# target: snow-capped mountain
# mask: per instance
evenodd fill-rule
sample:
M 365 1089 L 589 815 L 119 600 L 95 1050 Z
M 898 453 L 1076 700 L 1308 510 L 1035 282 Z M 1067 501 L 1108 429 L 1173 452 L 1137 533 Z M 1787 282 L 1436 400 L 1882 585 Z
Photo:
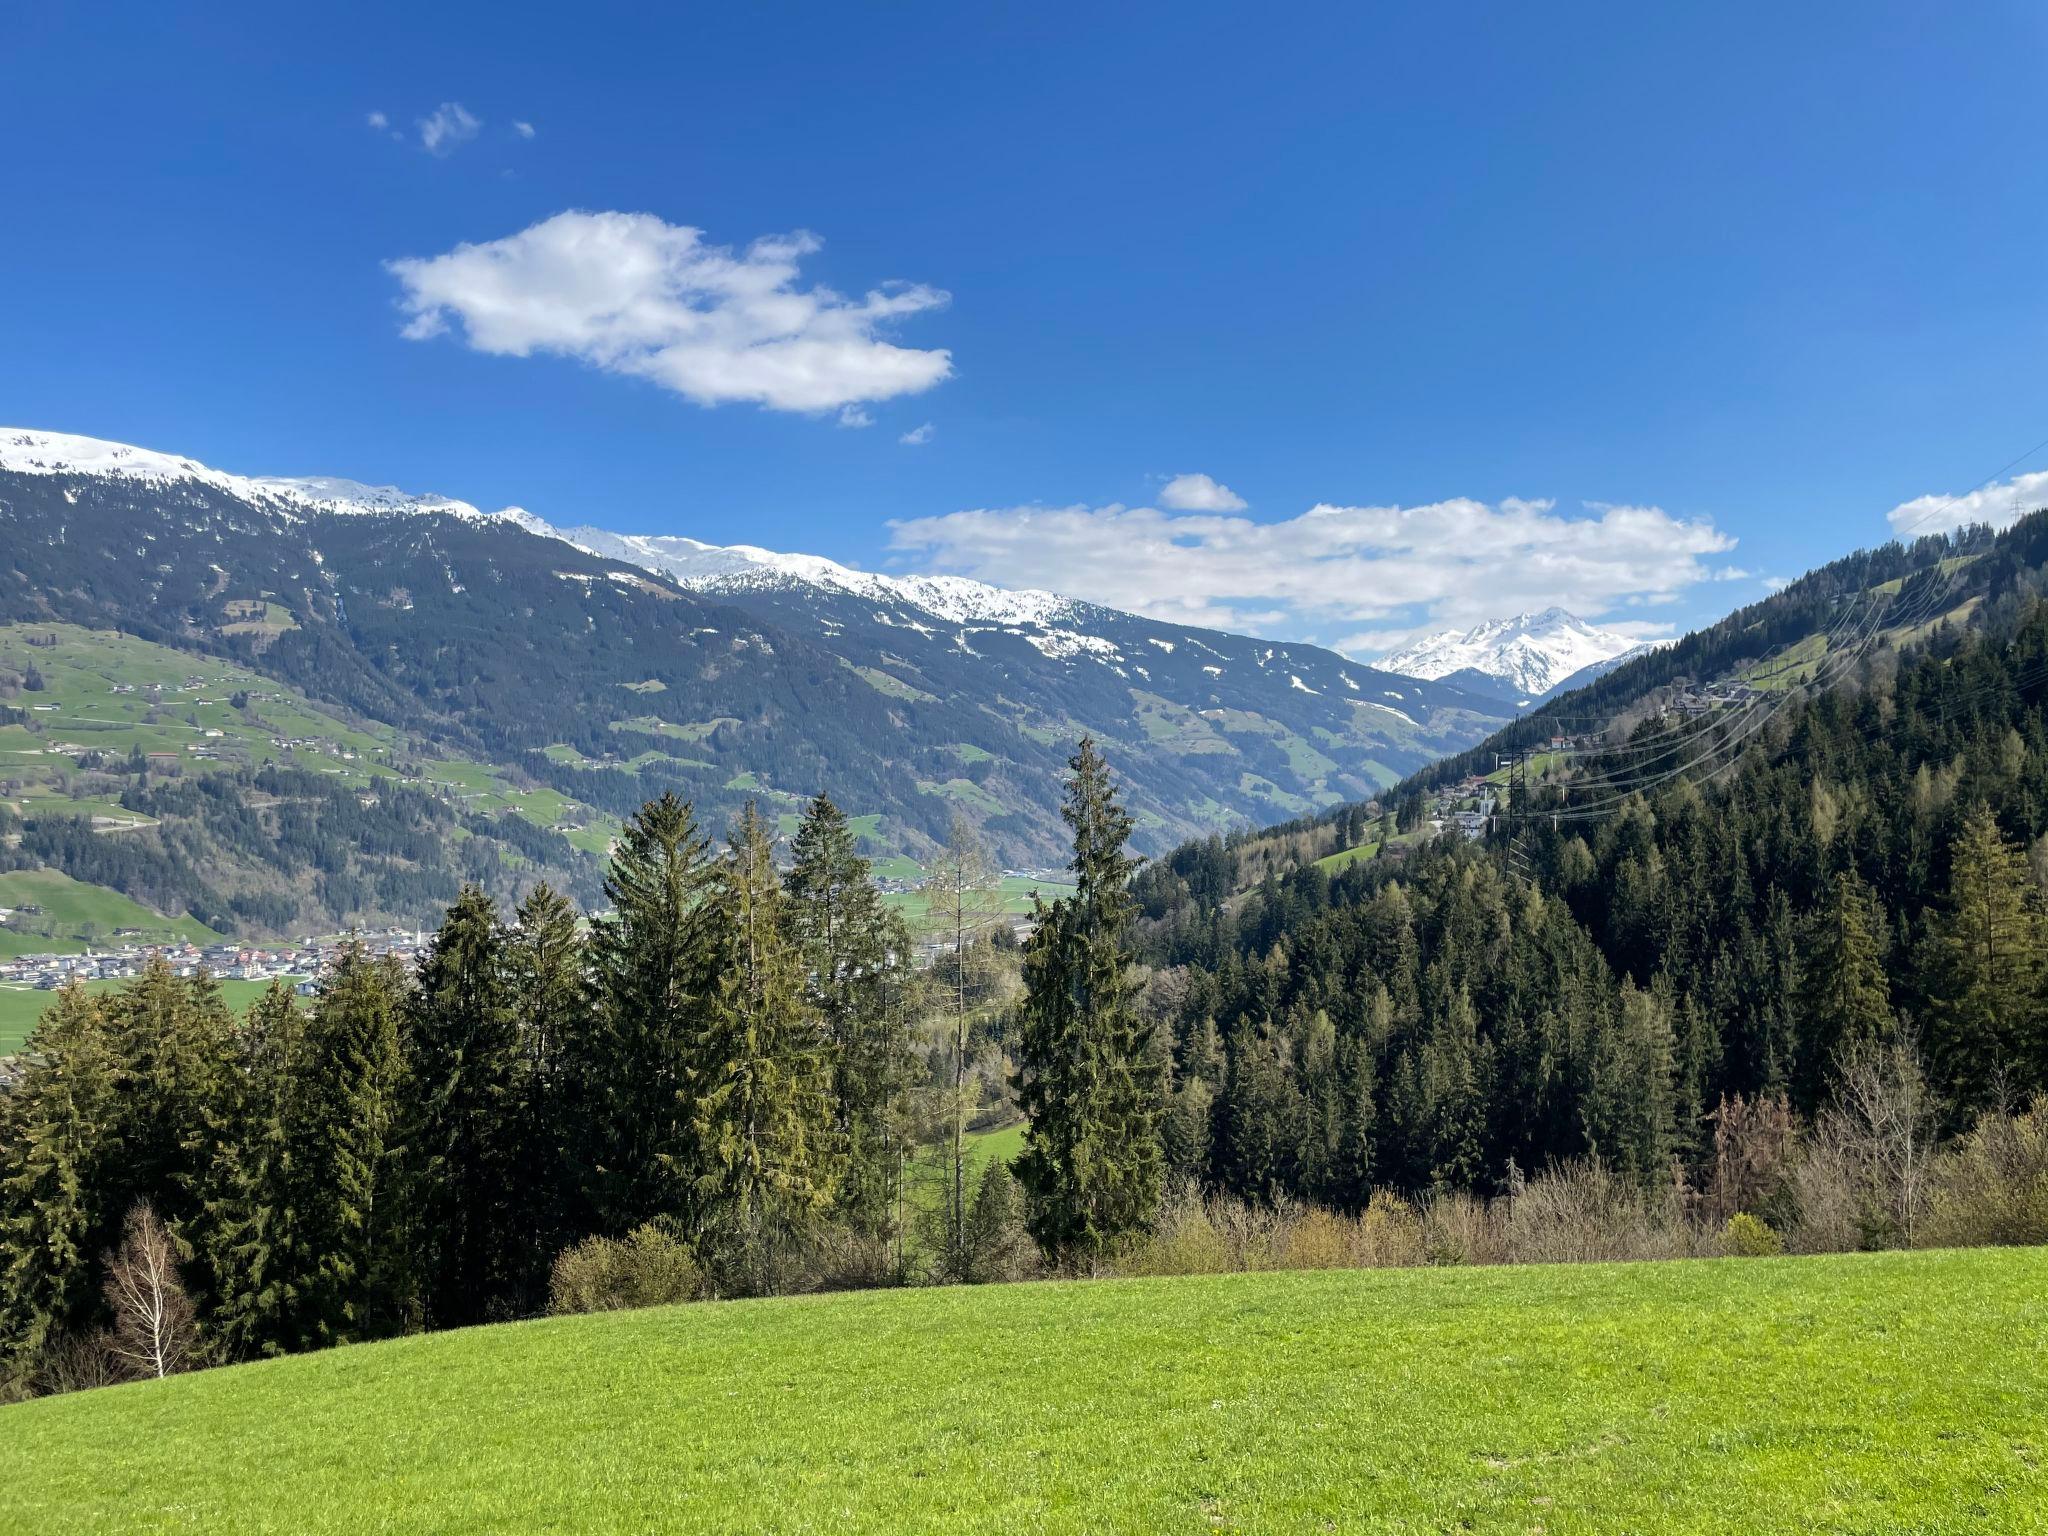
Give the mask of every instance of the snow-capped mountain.
M 1261 824 L 1371 795 L 1422 764 L 1470 745 L 1513 712 L 1496 694 L 1393 675 L 1319 647 L 1171 624 L 1042 591 L 1012 590 L 955 576 L 874 574 L 816 556 L 555 523 L 520 507 L 487 513 L 469 502 L 342 479 L 232 475 L 187 457 L 70 435 L 0 427 L 0 623 L 47 622 L 130 630 L 152 640 L 229 653 L 360 713 L 507 763 L 565 795 L 619 815 L 666 788 L 690 797 L 711 826 L 758 798 L 785 812 L 821 789 L 870 822 L 878 847 L 917 853 L 942 840 L 956 811 L 982 822 L 1000 852 L 1020 865 L 1059 853 L 1059 770 L 1077 735 L 1094 734 L 1117 765 L 1149 849 L 1227 825 Z
M 1647 649 L 1651 644 L 1614 631 L 1597 628 L 1555 605 L 1540 612 L 1485 622 L 1465 632 L 1448 631 L 1427 637 L 1376 662 L 1382 670 L 1420 679 L 1474 684 L 1483 678 L 1513 694 L 1517 702 L 1538 700 L 1568 682 L 1581 683 Z

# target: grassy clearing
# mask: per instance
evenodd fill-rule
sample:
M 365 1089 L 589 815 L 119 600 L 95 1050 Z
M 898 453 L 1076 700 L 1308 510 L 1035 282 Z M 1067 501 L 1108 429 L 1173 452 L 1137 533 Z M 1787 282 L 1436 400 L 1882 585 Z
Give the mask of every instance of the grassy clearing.
M 55 993 L 0 983 L 0 1057 L 19 1050 L 42 1011 L 54 1005 Z M 268 981 L 226 980 L 218 983 L 226 1005 L 237 1014 L 243 1013 L 272 984 Z M 88 994 L 115 991 L 131 983 L 117 980 L 87 982 L 83 984 Z
M 1009 915 L 1027 915 L 1033 910 L 1032 896 L 1034 892 L 1049 902 L 1072 894 L 1074 886 L 1026 878 L 1006 876 L 1001 879 L 999 887 L 1001 910 Z M 930 900 L 923 890 L 883 892 L 882 902 L 900 911 L 914 933 L 927 926 L 930 920 Z
M 1493 1270 L 1349 1271 L 869 1293 L 564 1319 L 430 1336 L 0 1409 L 11 1472 L 0 1527 L 12 1531 L 1154 1531 L 2037 1532 L 2048 1519 L 2048 1253 L 1987 1251 Z
M 191 917 L 168 918 L 108 888 L 79 882 L 55 870 L 43 869 L 0 873 L 0 906 L 17 912 L 0 934 L 0 957 L 42 953 L 80 953 L 92 942 L 106 943 L 118 935 L 141 942 L 208 941 L 219 936 Z M 20 911 L 30 905 L 42 909 L 38 914 Z
M 1325 856 L 1314 861 L 1316 867 L 1334 875 L 1354 863 L 1368 861 L 1377 856 L 1380 846 L 1379 839 L 1373 839 L 1359 845 Z

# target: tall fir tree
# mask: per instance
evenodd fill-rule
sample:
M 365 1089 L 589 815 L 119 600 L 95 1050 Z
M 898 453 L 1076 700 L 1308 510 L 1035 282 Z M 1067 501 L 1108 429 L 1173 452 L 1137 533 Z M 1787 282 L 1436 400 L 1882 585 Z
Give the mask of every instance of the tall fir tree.
M 399 1117 L 403 1091 L 400 1020 L 405 1003 L 405 979 L 393 964 L 351 945 L 313 1006 L 305 1031 L 303 1080 L 295 1086 L 286 1148 L 305 1270 L 284 1281 L 294 1299 L 279 1331 L 288 1350 L 351 1342 L 401 1331 L 416 1321 L 407 1254 L 411 1225 L 406 1205 Z
M 519 904 L 507 943 L 508 984 L 520 1056 L 518 1122 L 512 1178 L 514 1216 L 523 1235 L 520 1286 L 533 1305 L 543 1300 L 553 1257 L 595 1222 L 582 1193 L 587 1183 L 577 1158 L 585 1112 L 578 1102 L 572 1066 L 584 1050 L 595 1025 L 584 938 L 574 906 L 545 882 L 536 885 Z
M 213 1109 L 214 1131 L 220 1150 L 206 1175 L 199 1251 L 214 1281 L 210 1325 L 212 1357 L 230 1361 L 280 1353 L 298 1341 L 298 1289 L 313 1273 L 318 1259 L 307 1249 L 292 1151 L 300 1094 L 307 1079 L 306 1016 L 289 986 L 276 981 L 254 1002 L 236 1032 L 233 1065 Z
M 110 1221 L 117 1219 L 106 1192 L 122 1150 L 115 1135 L 120 1073 L 110 1033 L 98 1003 L 75 984 L 62 990 L 31 1033 L 23 1051 L 24 1068 L 18 1081 L 0 1099 L 0 1386 L 20 1391 L 29 1385 L 46 1348 L 61 1334 L 86 1324 L 97 1306 L 98 1288 L 94 1270 Z
M 1940 1026 L 1932 1039 L 1936 1071 L 1956 1107 L 1970 1111 L 1990 1101 L 2002 1081 L 2039 1080 L 2048 1033 L 2048 998 L 2044 998 L 2044 966 L 2048 966 L 2048 922 L 2043 922 L 2042 897 L 2020 849 L 2006 840 L 1988 806 L 1979 805 L 1966 819 L 1951 849 L 1951 875 L 1945 909 L 1934 918 L 1933 1009 Z
M 604 890 L 612 912 L 593 921 L 589 948 L 596 1015 L 592 1029 L 573 1046 L 574 1091 L 582 1128 L 582 1164 L 588 1175 L 587 1201 L 599 1229 L 618 1237 L 657 1217 L 681 1217 L 691 1209 L 695 1185 L 705 1166 L 692 1132 L 696 1116 L 691 1064 L 709 1024 L 716 946 L 707 898 L 713 878 L 708 849 L 688 803 L 666 793 L 627 821 L 614 851 Z
M 1875 904 L 1867 886 L 1851 872 L 1840 872 L 1828 886 L 1826 898 L 1817 913 L 1802 969 L 1799 1026 L 1803 1044 L 1800 1084 L 1807 1101 L 1818 1101 L 1838 1057 L 1862 1051 L 1890 1037 L 1894 1023 Z
M 793 862 L 786 880 L 790 933 L 803 969 L 806 1001 L 825 1032 L 843 1171 L 837 1202 L 839 1217 L 864 1236 L 884 1237 L 892 1226 L 906 1145 L 904 1104 L 913 1065 L 904 987 L 911 942 L 903 922 L 883 904 L 868 862 L 859 855 L 851 825 L 828 797 L 820 795 L 808 806 L 793 840 Z
M 461 1326 L 517 1314 L 529 1301 L 523 1282 L 525 1266 L 514 1250 L 522 1239 L 517 1168 L 526 1063 L 520 1055 L 505 935 L 495 903 L 476 885 L 463 888 L 425 952 L 407 1010 L 404 1140 L 410 1181 L 408 1195 L 421 1300 L 431 1327 Z
M 1073 759 L 1063 815 L 1074 838 L 1075 893 L 1037 912 L 1037 925 L 1027 948 L 1018 1089 L 1027 1118 L 1025 1146 L 1015 1170 L 1026 1191 L 1027 1225 L 1043 1249 L 1062 1261 L 1091 1262 L 1117 1240 L 1148 1227 L 1158 1212 L 1163 1168 L 1158 1069 L 1149 1041 L 1150 1027 L 1136 1008 L 1129 935 L 1136 908 L 1128 886 L 1137 862 L 1125 851 L 1133 821 L 1118 802 L 1108 767 L 1091 739 L 1083 738 Z
M 800 954 L 790 932 L 789 909 L 773 859 L 773 833 L 750 801 L 734 829 L 728 854 L 716 865 L 710 903 L 717 945 L 709 1019 L 693 1066 L 694 1135 L 704 1161 L 696 1189 L 702 1240 L 714 1262 L 749 1289 L 773 1288 L 773 1249 L 786 1238 L 803 1233 L 830 1208 L 841 1171 L 830 1095 L 831 1075 L 825 1039 L 806 1003 Z

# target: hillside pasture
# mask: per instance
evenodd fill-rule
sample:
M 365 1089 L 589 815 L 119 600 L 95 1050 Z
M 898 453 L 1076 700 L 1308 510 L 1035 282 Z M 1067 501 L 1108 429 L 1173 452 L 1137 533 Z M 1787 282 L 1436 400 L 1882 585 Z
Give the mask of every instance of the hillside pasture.
M 2028 1249 L 1815 1258 L 1464 1270 L 1337 1271 L 874 1292 L 607 1314 L 444 1333 L 0 1408 L 11 1468 L 0 1531 L 225 1531 L 1318 1532 L 2038 1532 L 2048 1520 L 2048 1254 Z

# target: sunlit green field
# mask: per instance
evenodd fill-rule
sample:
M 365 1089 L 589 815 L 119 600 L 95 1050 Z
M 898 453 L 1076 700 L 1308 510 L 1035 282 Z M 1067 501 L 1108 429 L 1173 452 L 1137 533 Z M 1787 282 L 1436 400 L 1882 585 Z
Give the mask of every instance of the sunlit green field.
M 55 993 L 0 983 L 0 1056 L 18 1050 L 42 1012 L 55 1002 Z M 226 1006 L 238 1014 L 244 1013 L 271 984 L 267 981 L 231 980 L 218 982 Z M 116 980 L 87 982 L 83 984 L 89 994 L 116 990 L 131 983 Z
M 2040 1532 L 2048 1518 L 2048 1252 L 1983 1251 L 1622 1266 L 1302 1273 L 852 1294 L 557 1320 L 426 1337 L 0 1409 L 9 1462 L 0 1528 L 21 1532 L 115 1531 L 1442 1532 Z

